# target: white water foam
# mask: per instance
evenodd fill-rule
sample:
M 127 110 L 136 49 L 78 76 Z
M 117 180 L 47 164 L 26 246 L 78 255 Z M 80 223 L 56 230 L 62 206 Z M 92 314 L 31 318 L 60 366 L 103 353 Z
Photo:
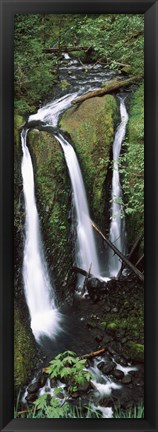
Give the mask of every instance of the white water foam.
M 120 100 L 120 108 L 121 122 L 117 129 L 113 145 L 113 160 L 114 166 L 113 166 L 112 189 L 112 201 L 111 216 L 112 218 L 110 228 L 110 239 L 113 244 L 117 247 L 120 252 L 124 252 L 124 236 L 125 232 L 124 221 L 121 216 L 122 211 L 122 207 L 121 203 L 122 195 L 119 172 L 119 166 L 118 164 L 121 148 L 122 143 L 125 136 L 127 121 L 128 123 L 128 116 L 124 101 L 121 97 Z M 110 277 L 116 277 L 121 267 L 121 261 L 119 257 L 110 250 L 109 257 L 109 261 Z

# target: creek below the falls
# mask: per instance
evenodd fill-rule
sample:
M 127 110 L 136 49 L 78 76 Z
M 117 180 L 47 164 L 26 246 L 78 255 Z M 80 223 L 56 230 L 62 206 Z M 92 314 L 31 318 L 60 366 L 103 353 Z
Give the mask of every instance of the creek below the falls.
M 108 332 L 103 335 L 102 329 L 98 327 L 106 311 L 106 295 L 100 295 L 98 300 L 90 299 L 88 292 L 85 298 L 79 296 L 75 292 L 72 306 L 64 305 L 58 308 L 57 315 L 60 318 L 56 320 L 55 333 L 48 324 L 48 332 L 43 330 L 40 334 L 39 327 L 34 330 L 34 325 L 32 328 L 35 338 L 41 346 L 46 358 L 43 363 L 44 366 L 57 355 L 65 350 L 73 350 L 81 355 L 97 349 L 101 346 L 106 345 L 108 353 L 101 358 L 96 359 L 89 364 L 89 368 L 93 370 L 95 378 L 96 396 L 92 396 L 92 389 L 86 395 L 87 401 L 90 393 L 91 404 L 97 403 L 102 411 L 103 417 L 112 417 L 112 409 L 116 400 L 121 399 L 120 393 L 126 385 L 121 382 L 125 376 L 129 375 L 130 390 L 135 388 L 135 382 L 138 378 L 137 371 L 143 368 L 136 364 L 131 364 L 131 358 L 123 359 L 123 349 L 121 348 L 119 353 L 117 341 L 112 348 L 114 333 L 110 333 L 108 342 Z M 60 68 L 60 78 L 62 81 L 66 78 L 69 85 L 68 90 L 64 89 L 58 98 L 38 110 L 37 114 L 30 115 L 27 124 L 27 128 L 35 128 L 45 130 L 50 129 L 55 137 L 61 142 L 64 138 L 59 134 L 58 125 L 59 120 L 63 112 L 71 106 L 71 101 L 77 96 L 90 90 L 96 89 L 104 80 L 104 82 L 113 76 L 113 72 L 103 70 L 102 66 L 97 65 L 87 72 L 83 70 L 83 66 L 80 66 L 77 60 L 73 60 L 65 57 Z M 101 362 L 105 363 L 112 362 L 113 364 L 112 371 L 118 369 L 119 361 L 121 368 L 130 368 L 127 374 L 125 369 L 121 378 L 116 378 L 110 371 L 107 375 L 100 372 L 98 366 Z M 56 299 L 52 300 L 52 296 L 50 309 L 48 304 L 45 309 L 48 322 L 49 320 L 48 310 L 52 312 L 56 309 Z M 90 266 L 94 260 L 90 257 L 85 265 L 85 270 L 89 270 Z M 97 265 L 94 269 L 94 276 L 98 277 L 102 274 Z M 28 225 L 26 228 L 25 259 L 26 257 L 26 244 L 29 244 L 28 231 Z M 46 295 L 42 293 L 39 300 L 41 313 L 43 309 L 43 296 Z M 83 263 L 81 259 L 77 262 L 84 269 L 85 257 Z M 26 278 L 28 284 L 28 275 L 24 275 L 24 284 L 26 289 Z M 42 314 L 39 315 L 40 327 L 42 329 Z M 29 294 L 25 291 L 26 299 L 30 310 L 28 298 Z M 119 306 L 110 304 L 111 311 Z M 31 245 L 31 254 L 27 253 L 30 257 L 30 261 L 33 262 Z M 133 371 L 136 375 L 136 380 L 129 373 Z M 131 399 L 132 394 L 129 395 L 127 406 Z M 110 294 L 105 288 L 105 292 L 110 298 Z M 36 397 L 43 392 L 38 390 Z M 83 244 L 89 241 L 89 236 L 87 241 L 84 238 Z M 83 394 L 79 394 L 78 397 L 83 399 Z M 30 228 L 32 231 L 33 227 L 31 220 Z M 36 302 L 39 295 L 39 291 L 36 295 Z M 50 388 L 48 381 L 45 387 Z M 104 282 L 108 282 L 109 276 Z M 48 288 L 47 296 L 51 288 Z M 111 394 L 113 394 L 113 398 L 111 401 Z M 83 259 L 83 254 L 81 251 L 81 256 Z M 95 327 L 95 321 L 97 321 L 97 325 Z M 38 376 L 39 371 L 35 371 Z M 140 395 L 138 390 L 138 400 Z M 43 260 L 42 264 L 46 267 Z M 142 385 L 141 387 L 141 396 L 142 394 Z M 92 247 L 89 248 L 91 253 Z M 110 410 L 105 411 L 108 407 Z M 124 335 L 120 338 L 124 339 Z

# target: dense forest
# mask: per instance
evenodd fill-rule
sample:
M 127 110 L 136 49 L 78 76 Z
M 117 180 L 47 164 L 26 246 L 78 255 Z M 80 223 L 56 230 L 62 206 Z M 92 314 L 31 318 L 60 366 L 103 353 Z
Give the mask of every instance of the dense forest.
M 144 320 L 143 299 L 144 261 L 144 60 L 144 15 L 108 14 L 102 15 L 84 14 L 20 14 L 15 16 L 14 37 L 14 225 L 15 241 L 15 276 L 14 339 L 15 417 L 21 418 L 120 417 L 144 417 L 143 399 Z M 55 336 L 46 341 L 48 333 L 39 337 L 37 321 L 33 320 L 30 304 L 29 281 L 37 271 L 35 265 L 30 276 L 29 269 L 34 265 L 36 240 L 34 236 L 37 230 L 37 255 L 39 248 L 45 274 L 45 288 L 49 278 L 52 293 L 55 328 Z M 86 193 L 90 228 L 84 219 L 89 245 L 91 240 L 89 229 L 93 231 L 101 277 L 90 258 L 89 264 L 84 265 L 85 253 L 79 240 L 79 211 L 84 199 L 84 192 L 79 204 L 75 204 L 83 183 Z M 110 234 L 117 224 L 123 246 Z M 114 255 L 118 263 L 118 271 L 114 273 L 109 269 Z M 46 291 L 42 300 L 46 312 L 49 296 Z M 78 280 L 82 286 L 81 294 L 76 289 Z M 29 222 L 29 206 L 27 193 L 32 204 Z M 75 181 L 83 176 L 78 190 Z M 45 318 L 41 316 L 41 327 L 45 327 Z M 119 207 L 119 221 L 114 213 Z M 32 193 L 26 186 L 32 182 Z M 119 153 L 114 148 L 120 143 Z M 38 290 L 35 295 L 38 305 Z M 84 246 L 88 242 L 84 236 Z

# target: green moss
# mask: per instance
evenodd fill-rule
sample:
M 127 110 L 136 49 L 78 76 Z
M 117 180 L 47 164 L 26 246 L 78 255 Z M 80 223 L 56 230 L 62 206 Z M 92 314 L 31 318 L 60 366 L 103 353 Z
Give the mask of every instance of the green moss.
M 19 139 L 20 129 L 24 122 L 24 120 L 22 116 L 17 114 L 18 113 L 15 113 L 14 118 L 14 142 L 17 148 L 19 145 Z
M 22 318 L 19 310 L 15 302 L 14 311 L 14 377 L 15 387 L 26 385 L 30 377 L 30 373 L 34 366 L 36 361 L 35 356 L 36 356 L 35 345 L 30 329 L 24 323 L 24 316 L 22 320 Z
M 116 322 L 111 322 L 107 325 L 107 329 L 112 330 L 116 330 L 118 326 L 117 326 Z
M 99 326 L 102 330 L 102 328 L 106 328 L 107 326 L 107 322 L 103 321 L 104 322 L 99 323 Z
M 139 344 L 132 341 L 131 341 L 127 343 L 127 345 L 129 352 L 131 356 L 131 359 L 135 361 L 142 362 L 144 361 L 144 346 L 143 344 Z
M 110 95 L 107 95 L 100 98 L 96 97 L 83 102 L 78 108 L 71 108 L 64 113 L 61 120 L 60 125 L 63 130 L 69 133 L 80 162 L 92 215 L 100 226 L 104 226 L 105 186 L 105 182 L 109 160 L 109 156 L 114 136 L 114 126 L 117 119 L 118 111 L 117 105 L 114 97 Z
M 24 122 L 24 121 L 23 117 L 19 115 L 15 111 L 14 120 L 14 225 L 18 232 L 20 224 L 20 212 L 19 205 L 20 201 L 19 201 L 21 178 L 21 168 L 20 170 L 21 164 L 21 152 L 20 133 L 20 129 Z
M 113 318 L 113 317 L 111 313 L 107 313 L 106 316 L 106 328 L 110 330 L 117 330 L 115 331 L 122 329 L 126 330 L 131 338 L 137 338 L 139 335 L 140 331 L 143 331 L 144 321 L 143 323 L 144 319 L 143 305 L 144 304 L 140 305 L 139 314 L 136 314 L 136 316 L 131 315 L 124 317 L 126 318 L 119 316 L 121 317 Z M 104 320 L 103 322 L 99 324 L 104 327 Z M 127 302 L 124 303 L 127 304 Z
M 70 237 L 70 224 L 68 220 L 68 216 L 70 209 L 71 202 L 69 197 L 70 191 L 70 182 L 63 152 L 59 143 L 54 137 L 46 132 L 43 132 L 34 130 L 29 133 L 28 139 L 29 147 L 32 155 L 35 174 L 35 185 L 37 202 L 42 230 L 42 235 L 44 242 L 46 255 L 49 268 L 53 270 L 53 278 L 55 277 L 56 284 L 58 287 L 58 298 L 67 297 L 70 292 L 70 286 L 72 290 L 72 275 L 70 275 L 68 283 L 67 280 L 69 271 L 72 266 L 72 257 Z
M 129 65 L 127 65 L 123 67 L 122 66 L 121 71 L 122 73 L 129 74 L 132 72 L 132 67 Z

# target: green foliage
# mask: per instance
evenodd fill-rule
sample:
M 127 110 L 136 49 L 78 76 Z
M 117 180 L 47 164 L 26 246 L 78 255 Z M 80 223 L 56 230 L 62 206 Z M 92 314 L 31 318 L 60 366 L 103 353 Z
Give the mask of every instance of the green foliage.
M 15 301 L 14 310 L 14 378 L 15 388 L 19 388 L 19 386 L 25 385 L 29 378 L 31 369 L 35 366 L 36 362 L 36 352 L 35 343 L 30 328 L 28 323 L 28 325 L 24 322 L 24 318 L 20 311 Z
M 65 351 L 65 352 L 58 355 L 50 362 L 50 366 L 47 368 L 47 372 L 50 376 L 52 378 L 64 379 L 68 380 L 68 390 L 69 392 L 76 391 L 79 385 L 83 385 L 87 382 L 89 382 L 91 378 L 92 380 L 92 375 L 85 369 L 86 367 L 86 360 L 84 359 L 80 359 L 74 352 L 70 351 Z
M 143 403 L 139 403 L 138 406 L 134 406 L 134 407 L 129 409 L 125 411 L 124 411 L 120 408 L 116 409 L 114 412 L 114 418 L 144 418 L 144 407 Z
M 81 406 L 76 407 L 72 407 L 69 400 L 70 394 L 78 390 L 78 386 L 83 385 L 88 382 L 93 378 L 92 374 L 86 370 L 86 359 L 80 359 L 74 352 L 70 351 L 66 351 L 56 356 L 50 363 L 47 369 L 47 372 L 50 378 L 55 378 L 61 380 L 65 380 L 67 384 L 67 394 L 63 395 L 63 399 L 58 399 L 58 393 L 61 392 L 61 388 L 57 387 L 54 391 L 55 395 L 53 397 L 49 394 L 44 394 L 38 398 L 34 403 L 34 408 L 28 412 L 27 418 L 63 418 L 84 417 L 99 416 L 97 412 L 89 407 L 85 407 L 84 414 Z M 15 411 L 15 417 L 18 416 L 17 408 L 18 402 Z
M 92 60 L 97 61 L 98 59 L 109 63 L 110 67 L 115 70 L 118 66 L 118 62 L 125 64 L 129 63 L 131 67 L 131 73 L 143 75 L 143 63 L 144 41 L 143 33 L 144 27 L 144 20 L 143 15 L 136 14 L 132 15 L 128 14 L 110 14 L 94 15 L 90 14 L 86 15 L 66 14 L 15 14 L 14 37 L 14 66 L 15 86 L 15 107 L 22 115 L 37 108 L 40 99 L 44 99 L 51 91 L 57 77 L 60 58 L 60 54 L 49 56 L 42 50 L 46 47 L 52 46 L 55 47 L 66 46 L 68 47 L 74 44 L 86 46 L 93 46 Z M 82 57 L 88 55 L 80 51 L 77 55 Z M 62 83 L 62 88 L 65 87 L 66 83 Z
M 111 68 L 115 70 L 118 66 L 117 62 L 128 64 L 132 66 L 131 72 L 143 75 L 144 49 L 144 19 L 143 15 L 136 14 L 132 15 L 128 14 L 107 14 L 103 15 L 86 15 L 80 18 L 80 25 L 76 34 L 79 36 L 81 44 L 89 45 L 93 42 L 93 47 L 100 58 L 105 59 L 111 64 Z
M 144 344 L 136 343 L 132 341 L 129 341 L 127 344 L 131 357 L 134 361 L 143 362 L 144 360 Z
M 56 40 L 60 23 L 59 15 L 29 14 L 17 14 L 15 18 L 14 47 L 14 67 L 15 89 L 15 107 L 23 114 L 27 112 L 36 110 L 39 100 L 45 98 L 52 89 L 52 85 L 56 77 L 56 70 L 58 66 L 58 58 L 54 56 L 50 61 L 47 55 L 43 52 L 43 48 Z
M 56 399 L 51 398 L 51 400 L 47 395 L 43 395 L 34 403 L 34 407 L 26 412 L 18 414 L 18 406 L 17 404 L 14 410 L 14 418 L 100 418 L 102 414 L 93 408 L 92 410 L 90 403 L 88 406 L 83 407 L 81 403 L 75 406 L 72 405 L 66 401 L 61 403 Z
M 129 242 L 132 244 L 143 229 L 144 213 L 144 87 L 142 83 L 133 94 L 131 101 L 129 116 L 128 131 L 126 140 L 123 146 L 124 152 L 119 161 L 120 167 L 120 172 L 122 175 L 122 180 L 124 196 L 124 212 L 128 217 L 127 222 L 129 227 L 128 232 Z

